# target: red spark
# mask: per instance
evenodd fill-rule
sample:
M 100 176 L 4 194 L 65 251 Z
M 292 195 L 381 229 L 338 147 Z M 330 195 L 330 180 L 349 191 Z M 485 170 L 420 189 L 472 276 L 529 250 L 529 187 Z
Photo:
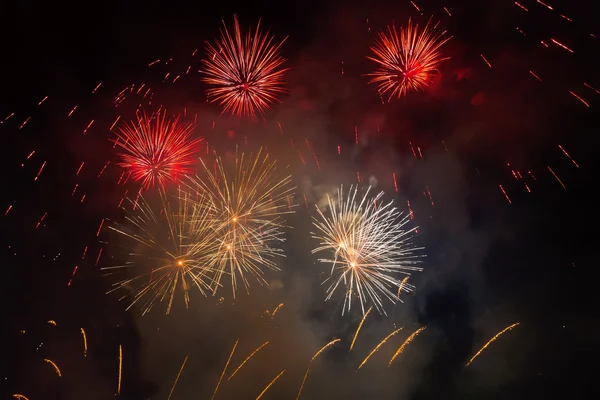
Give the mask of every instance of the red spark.
M 421 90 L 431 85 L 433 77 L 437 70 L 440 63 L 449 58 L 443 58 L 440 49 L 451 37 L 444 37 L 445 31 L 441 32 L 430 26 L 431 19 L 421 31 L 417 23 L 413 25 L 410 18 L 406 27 L 401 27 L 399 35 L 394 25 L 387 26 L 387 31 L 381 32 L 371 50 L 375 56 L 367 58 L 377 63 L 377 69 L 372 73 L 367 75 L 373 77 L 369 82 L 377 85 L 378 93 L 382 95 L 389 92 L 388 102 L 394 97 L 400 98 L 411 90 Z
M 220 37 L 214 45 L 206 42 L 207 56 L 203 61 L 204 69 L 200 71 L 207 76 L 201 80 L 213 87 L 206 91 L 210 103 L 218 101 L 223 108 L 223 113 L 228 112 L 239 117 L 249 117 L 256 120 L 256 113 L 263 115 L 277 99 L 277 95 L 285 91 L 283 76 L 287 68 L 280 68 L 286 60 L 279 54 L 279 50 L 287 38 L 277 43 L 273 36 L 269 36 L 269 32 L 263 34 L 260 29 L 260 20 L 253 34 L 251 29 L 246 35 L 242 36 L 237 16 L 234 16 L 234 31 L 232 37 L 224 22 Z
M 194 155 L 199 149 L 199 144 L 203 139 L 192 139 L 191 135 L 194 128 L 192 124 L 184 125 L 179 123 L 179 118 L 171 119 L 164 118 L 166 113 L 161 113 L 154 119 L 143 116 L 138 118 L 137 124 L 127 124 L 120 128 L 117 134 L 118 144 L 124 151 L 121 155 L 122 162 L 118 165 L 129 170 L 133 179 L 142 182 L 145 189 L 157 184 L 164 185 L 168 182 L 178 180 L 181 176 L 194 172 L 191 168 L 196 162 Z

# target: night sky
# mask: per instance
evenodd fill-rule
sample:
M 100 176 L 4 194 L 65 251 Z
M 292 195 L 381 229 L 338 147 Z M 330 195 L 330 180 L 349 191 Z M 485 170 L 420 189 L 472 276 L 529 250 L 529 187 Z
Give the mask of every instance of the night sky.
M 0 254 L 3 270 L 2 397 L 21 393 L 29 399 L 110 399 L 117 393 L 119 346 L 123 348 L 121 399 L 167 399 L 184 358 L 189 358 L 171 399 L 210 398 L 235 341 L 240 339 L 228 372 L 266 340 L 270 343 L 233 378 L 222 383 L 215 399 L 254 399 L 279 372 L 286 371 L 262 399 L 295 399 L 311 356 L 331 339 L 342 339 L 313 363 L 301 397 L 307 399 L 526 399 L 545 397 L 594 398 L 599 325 L 594 299 L 597 279 L 594 214 L 599 95 L 583 83 L 600 88 L 597 27 L 592 8 L 563 0 L 549 0 L 554 12 L 533 0 L 522 0 L 525 11 L 509 0 L 479 1 L 418 0 L 419 13 L 410 1 L 250 2 L 143 2 L 135 1 L 70 4 L 23 2 L 3 6 L 0 118 L 15 115 L 2 123 L 4 188 L 0 197 Z M 289 169 L 296 187 L 296 213 L 289 217 L 280 273 L 268 272 L 269 287 L 253 286 L 234 300 L 227 291 L 208 298 L 195 294 L 188 310 L 178 300 L 169 316 L 161 305 L 145 316 L 108 291 L 115 279 L 100 271 L 120 256 L 106 225 L 123 220 L 126 214 L 116 206 L 126 190 L 136 194 L 138 184 L 117 185 L 121 172 L 109 129 L 118 114 L 130 121 L 139 101 L 126 101 L 118 111 L 112 103 L 117 93 L 130 84 L 151 86 L 155 97 L 145 110 L 154 111 L 161 105 L 191 121 L 197 113 L 197 134 L 221 154 L 264 146 Z M 409 202 L 418 228 L 417 244 L 425 248 L 424 271 L 410 276 L 416 290 L 396 305 L 388 304 L 388 316 L 370 315 L 351 354 L 347 349 L 362 315 L 358 309 L 342 316 L 342 293 L 326 303 L 323 282 L 330 268 L 316 262 L 310 217 L 328 193 L 357 182 L 358 171 L 363 185 L 370 183 L 406 212 Z M 207 104 L 200 72 L 205 42 L 216 39 L 223 20 L 230 26 L 236 13 L 244 29 L 258 22 L 278 38 L 289 36 L 281 51 L 286 60 L 288 93 L 258 123 L 221 115 L 218 104 Z M 366 57 L 376 33 L 394 21 L 398 26 L 411 18 L 424 25 L 431 14 L 454 38 L 442 48 L 447 57 L 430 89 L 384 104 L 365 76 L 375 66 Z M 520 325 L 497 340 L 467 369 L 464 365 L 491 336 L 517 321 Z M 386 363 L 401 343 L 420 326 L 427 326 L 390 369 Z M 319 157 L 320 171 L 309 156 L 303 165 L 288 138 L 300 149 L 307 139 Z M 403 331 L 391 338 L 358 373 L 355 368 L 384 337 L 403 325 Z M 191 73 L 174 83 L 164 75 L 182 74 L 191 65 Z M 59 378 L 45 359 L 55 360 L 63 375 Z M 569 45 L 573 54 L 553 44 L 550 37 Z M 82 326 L 87 334 L 87 357 L 83 356 Z M 274 319 L 264 313 L 284 303 Z M 568 93 L 581 95 L 588 107 Z M 515 180 L 513 169 L 527 178 Z M 107 219 L 98 237 L 97 232 L 101 220 Z M 414 157 L 411 145 L 423 154 Z

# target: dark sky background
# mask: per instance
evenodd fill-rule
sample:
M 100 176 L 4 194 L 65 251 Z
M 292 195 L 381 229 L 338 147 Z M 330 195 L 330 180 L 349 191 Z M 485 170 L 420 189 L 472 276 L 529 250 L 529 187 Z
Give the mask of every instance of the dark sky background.
M 30 399 L 109 399 L 116 394 L 119 344 L 124 351 L 121 399 L 167 398 L 184 357 L 190 356 L 172 399 L 210 398 L 235 340 L 240 340 L 231 365 L 236 367 L 256 346 L 271 341 L 232 381 L 222 384 L 216 399 L 253 399 L 283 369 L 287 370 L 262 399 L 294 399 L 311 356 L 334 337 L 343 339 L 313 363 L 302 399 L 518 399 L 558 396 L 593 398 L 599 324 L 593 294 L 596 286 L 595 193 L 598 95 L 582 84 L 600 87 L 593 10 L 565 1 L 552 0 L 553 12 L 532 0 L 523 1 L 527 13 L 508 1 L 417 1 L 423 16 L 408 2 L 374 2 L 219 3 L 181 2 L 17 3 L 3 6 L 0 117 L 16 114 L 0 126 L 3 139 L 1 212 L 13 206 L 0 220 L 0 258 L 3 269 L 2 396 L 23 393 Z M 178 302 L 169 316 L 158 309 L 145 316 L 106 292 L 113 280 L 100 272 L 115 253 L 105 229 L 95 237 L 102 218 L 124 219 L 116 206 L 125 189 L 135 193 L 137 185 L 117 186 L 120 174 L 108 129 L 119 113 L 131 117 L 140 100 L 131 94 L 118 111 L 113 106 L 114 95 L 132 83 L 153 88 L 152 110 L 163 104 L 175 113 L 198 114 L 197 133 L 224 155 L 239 145 L 254 149 L 267 144 L 270 153 L 290 167 L 297 188 L 297 213 L 290 218 L 281 273 L 269 275 L 271 288 L 256 286 L 236 300 L 194 296 L 188 311 Z M 315 205 L 338 186 L 356 183 L 356 171 L 405 209 L 409 200 L 419 227 L 418 244 L 426 248 L 425 270 L 410 277 L 417 290 L 389 310 L 388 317 L 370 315 L 351 354 L 347 349 L 362 315 L 341 315 L 342 300 L 339 296 L 326 303 L 322 281 L 328 269 L 311 257 L 310 220 Z M 287 59 L 289 93 L 258 124 L 220 116 L 217 105 L 207 105 L 199 73 L 204 41 L 216 38 L 222 18 L 230 25 L 235 12 L 245 28 L 261 19 L 276 37 L 290 36 L 281 52 Z M 455 37 L 443 49 L 448 56 L 431 90 L 383 105 L 364 75 L 374 66 L 365 58 L 376 32 L 391 22 L 403 23 L 410 17 L 423 24 L 431 14 Z M 521 324 L 487 349 L 468 369 L 463 364 L 494 334 L 516 321 Z M 420 326 L 428 326 L 390 369 L 386 363 L 403 340 Z M 319 156 L 321 172 L 311 162 L 302 165 L 288 138 L 311 159 L 302 142 L 307 138 Z M 399 326 L 405 326 L 359 372 L 355 368 L 383 338 Z M 192 72 L 175 83 L 162 81 L 166 73 L 181 74 L 190 65 Z M 523 173 L 532 192 L 512 176 L 511 167 Z M 43 358 L 53 359 L 63 372 L 59 379 Z M 551 37 L 572 47 L 573 55 L 549 42 Z M 84 358 L 80 327 L 87 332 L 88 352 Z M 409 142 L 423 150 L 423 159 L 414 159 Z M 263 313 L 285 303 L 273 320 Z M 570 89 L 586 99 L 589 109 L 568 93 Z M 560 143 L 576 161 L 578 168 L 557 148 Z M 399 192 L 395 192 L 391 173 L 398 175 Z M 76 264 L 79 268 L 71 286 L 66 287 Z M 508 203 L 498 186 L 502 184 L 513 203 Z M 566 189 L 549 173 L 548 166 L 559 176 Z M 86 162 L 80 176 L 74 176 L 82 160 Z M 37 181 L 33 180 L 45 160 L 45 168 Z M 100 178 L 96 178 L 107 161 L 112 161 Z M 544 80 L 539 83 L 528 71 L 532 70 Z M 355 125 L 361 143 L 354 144 Z M 149 68 L 148 63 L 157 59 L 164 61 Z M 424 195 L 429 187 L 434 203 Z M 487 68 L 481 54 L 493 64 Z M 93 127 L 81 134 L 92 119 Z

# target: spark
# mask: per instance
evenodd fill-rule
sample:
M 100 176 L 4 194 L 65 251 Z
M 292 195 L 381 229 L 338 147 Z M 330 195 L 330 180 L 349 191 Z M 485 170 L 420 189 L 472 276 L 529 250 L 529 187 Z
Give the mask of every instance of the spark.
M 576 167 L 579 168 L 579 166 L 576 162 L 563 147 L 559 144 L 558 146 L 562 152 L 566 155 Z
M 569 51 L 570 53 L 574 53 L 574 51 L 565 45 L 557 41 L 557 40 L 553 38 L 549 39 L 555 44 L 560 47 L 564 49 L 565 50 Z
M 106 267 L 101 269 L 109 272 L 133 271 L 134 277 L 129 276 L 115 283 L 109 293 L 122 289 L 127 291 L 132 298 L 127 310 L 143 298 L 142 314 L 149 312 L 157 302 L 167 301 L 166 314 L 169 314 L 176 294 L 181 291 L 186 307 L 190 304 L 190 289 L 198 289 L 203 295 L 209 287 L 205 280 L 208 269 L 205 265 L 206 253 L 214 253 L 216 238 L 208 217 L 210 209 L 203 206 L 202 199 L 198 200 L 193 194 L 180 189 L 172 197 L 163 191 L 159 191 L 160 199 L 160 208 L 155 207 L 142 196 L 134 203 L 130 200 L 130 204 L 137 204 L 136 209 L 127 216 L 123 226 L 115 223 L 108 228 L 128 240 L 128 259 L 125 264 Z
M 583 104 L 587 107 L 589 108 L 590 106 L 584 99 L 572 91 L 569 91 L 569 93 L 577 99 Z
M 256 155 L 236 154 L 235 163 L 225 164 L 221 158 L 215 155 L 214 171 L 201 159 L 205 175 L 188 181 L 191 191 L 203 193 L 203 206 L 207 209 L 209 222 L 216 235 L 213 243 L 215 250 L 206 254 L 206 264 L 214 273 L 211 285 L 214 296 L 217 292 L 224 274 L 231 277 L 231 288 L 234 299 L 240 279 L 248 294 L 250 285 L 248 278 L 252 275 L 261 285 L 269 285 L 263 276 L 263 268 L 279 271 L 275 257 L 284 255 L 278 244 L 284 241 L 283 230 L 283 215 L 294 212 L 289 209 L 288 201 L 293 192 L 290 175 L 280 175 L 277 162 L 270 159 L 267 153 L 260 149 Z
M 392 366 L 391 365 L 396 358 L 401 354 L 402 354 L 404 350 L 422 331 L 426 329 L 426 327 L 421 327 L 418 329 L 409 336 L 402 344 L 394 354 L 389 363 L 388 366 Z
M 47 323 L 53 325 L 53 326 L 57 326 L 57 323 L 53 320 L 48 320 Z
M 178 381 L 181 374 L 184 368 L 188 358 L 188 356 L 186 356 L 178 373 L 175 380 L 168 397 L 168 400 L 170 400 L 171 397 Z
M 122 368 L 122 363 L 123 359 L 122 354 L 122 345 L 119 345 L 119 364 L 118 381 L 117 394 L 119 394 L 120 396 L 121 388 Z
M 376 353 L 381 346 L 387 342 L 387 340 L 399 332 L 404 328 L 402 327 L 397 329 L 384 338 L 367 356 L 358 367 L 359 370 L 368 360 L 369 360 L 372 355 Z
M 259 400 L 267 391 L 283 374 L 285 371 L 285 369 L 284 369 L 267 385 L 264 389 L 256 398 L 256 400 Z
M 13 394 L 12 397 L 19 400 L 29 400 L 25 395 L 19 394 Z
M 178 118 L 170 119 L 166 117 L 166 111 L 153 118 L 144 115 L 138 118 L 137 123 L 125 124 L 120 128 L 117 134 L 117 144 L 124 151 L 120 155 L 121 161 L 120 166 L 130 171 L 133 179 L 141 182 L 145 189 L 158 184 L 164 187 L 169 182 L 177 182 L 181 177 L 193 173 L 191 167 L 197 162 L 194 156 L 199 150 L 199 145 L 203 138 L 192 139 L 193 125 L 180 123 Z
M 468 367 L 485 349 L 492 343 L 496 340 L 503 334 L 506 332 L 511 330 L 519 325 L 521 323 L 515 323 L 505 328 L 494 336 L 467 362 L 465 366 Z
M 399 298 L 401 293 L 407 282 L 410 276 L 406 276 L 406 277 L 402 279 L 398 288 L 397 297 Z M 409 289 L 407 289 L 407 292 L 411 290 Z
M 313 223 L 319 232 L 312 236 L 320 241 L 319 246 L 311 252 L 315 253 L 325 251 L 333 254 L 328 258 L 319 259 L 320 262 L 331 264 L 330 276 L 324 281 L 329 283 L 326 300 L 330 299 L 340 285 L 345 286 L 345 297 L 342 312 L 350 311 L 353 297 L 357 296 L 364 315 L 366 302 L 372 302 L 380 313 L 385 314 L 383 303 L 384 297 L 396 304 L 398 297 L 392 288 L 400 286 L 401 282 L 396 275 L 401 273 L 409 274 L 405 271 L 419 271 L 423 269 L 416 266 L 419 262 L 416 252 L 422 249 L 413 246 L 412 242 L 416 228 L 407 229 L 406 225 L 410 222 L 410 217 L 401 213 L 393 206 L 393 202 L 379 202 L 384 193 L 380 193 L 374 197 L 369 196 L 370 186 L 365 192 L 361 200 L 358 196 L 358 187 L 351 187 L 346 196 L 341 187 L 338 192 L 336 201 L 327 196 L 329 211 L 326 216 L 317 206 L 318 218 L 313 218 Z
M 232 379 L 235 374 L 240 370 L 251 357 L 267 345 L 269 343 L 268 341 L 264 343 L 256 349 L 239 365 L 230 376 L 229 375 L 228 381 Z
M 315 355 L 311 358 L 310 363 L 312 363 L 319 355 L 330 347 L 337 343 L 342 339 L 339 338 L 337 338 L 328 343 L 315 353 Z
M 85 331 L 83 328 L 80 328 L 81 334 L 82 334 L 84 349 L 84 357 L 88 356 L 87 355 L 87 339 Z
M 361 329 L 367 317 L 371 311 L 372 309 L 372 305 L 368 310 L 363 316 L 360 323 L 359 324 L 352 341 L 350 347 L 349 352 L 352 351 L 353 348 L 356 340 Z
M 271 318 L 274 318 L 275 314 L 278 312 L 281 307 L 283 307 L 283 303 L 280 303 L 273 311 L 271 314 Z
M 298 400 L 299 399 L 303 388 L 310 371 L 310 368 L 307 368 L 297 395 L 296 400 Z
M 492 67 L 491 63 L 487 60 L 485 56 L 482 55 L 484 54 L 480 54 L 480 55 L 483 60 L 488 66 L 488 67 L 492 68 Z
M 52 365 L 56 373 L 60 378 L 62 375 L 60 370 L 56 364 L 56 363 L 49 359 L 44 359 L 44 361 Z
M 419 25 L 414 23 L 409 19 L 406 28 L 401 26 L 399 35 L 394 25 L 387 26 L 387 32 L 380 32 L 374 45 L 370 48 L 374 55 L 366 57 L 378 64 L 376 71 L 367 75 L 372 77 L 369 83 L 377 84 L 377 90 L 381 96 L 389 92 L 388 102 L 395 97 L 399 98 L 413 90 L 422 90 L 431 85 L 433 77 L 437 71 L 441 62 L 448 59 L 443 57 L 440 49 L 452 37 L 445 37 L 445 31 L 437 31 L 435 26 L 431 27 L 429 20 L 424 29 L 419 30 Z
M 234 16 L 233 36 L 229 31 L 224 21 L 221 36 L 214 45 L 206 42 L 207 58 L 203 59 L 204 69 L 200 71 L 207 76 L 201 80 L 214 87 L 207 90 L 207 95 L 210 102 L 218 101 L 223 108 L 223 113 L 227 112 L 242 117 L 256 118 L 257 113 L 262 115 L 277 101 L 277 95 L 285 92 L 283 76 L 287 69 L 281 68 L 285 60 L 278 52 L 287 38 L 277 43 L 273 36 L 269 36 L 269 32 L 262 34 L 260 27 L 260 20 L 253 34 L 251 29 L 246 35 L 242 35 L 237 16 Z
M 218 382 L 212 395 L 211 400 L 213 400 L 217 392 L 222 380 L 224 375 L 225 375 L 227 368 L 230 362 L 236 348 L 239 341 L 239 338 L 235 343 L 227 361 Z
M 548 169 L 559 183 L 563 188 L 564 189 L 566 190 L 566 186 L 564 184 L 556 174 L 550 167 L 551 166 L 547 166 Z

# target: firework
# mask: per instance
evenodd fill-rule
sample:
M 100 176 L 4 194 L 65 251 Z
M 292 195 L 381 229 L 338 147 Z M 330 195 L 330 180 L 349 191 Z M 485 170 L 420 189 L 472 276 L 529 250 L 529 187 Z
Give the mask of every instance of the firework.
M 213 400 L 218 390 L 220 385 L 229 365 L 239 341 L 239 338 L 235 343 L 227 361 L 220 377 L 213 393 L 211 400 Z
M 170 400 L 181 374 L 184 368 L 188 358 L 188 356 L 186 356 L 178 373 L 175 380 L 170 392 L 167 400 Z
M 376 84 L 380 96 L 389 92 L 388 101 L 395 97 L 399 98 L 412 90 L 421 90 L 430 85 L 440 63 L 448 58 L 443 57 L 440 49 L 451 37 L 445 37 L 445 31 L 441 32 L 436 29 L 437 25 L 432 27 L 429 21 L 423 30 L 419 30 L 419 24 L 413 24 L 409 18 L 407 26 L 400 28 L 400 35 L 393 24 L 387 27 L 387 32 L 381 32 L 371 49 L 374 55 L 367 58 L 378 64 L 376 71 L 367 75 L 372 77 L 369 83 Z
M 249 359 L 264 347 L 269 343 L 268 341 L 264 343 L 256 349 L 239 365 L 230 376 L 229 375 L 228 381 L 232 379 L 235 374 L 244 366 Z
M 259 400 L 267 391 L 281 376 L 285 371 L 286 370 L 282 370 L 264 389 L 263 390 L 256 398 L 256 400 Z
M 346 291 L 342 313 L 351 310 L 353 297 L 357 296 L 364 315 L 366 302 L 371 301 L 380 313 L 386 314 L 383 308 L 383 299 L 386 298 L 393 302 L 399 301 L 394 289 L 401 285 L 401 280 L 397 278 L 400 273 L 408 274 L 408 271 L 421 271 L 416 265 L 420 262 L 415 252 L 421 249 L 412 245 L 413 234 L 416 228 L 405 229 L 410 220 L 408 215 L 404 217 L 391 203 L 380 203 L 383 191 L 373 198 L 369 196 L 370 187 L 365 193 L 362 199 L 358 198 L 358 187 L 351 188 L 347 195 L 343 194 L 343 188 L 339 188 L 337 200 L 333 200 L 328 196 L 329 211 L 327 217 L 317 206 L 318 218 L 313 218 L 313 222 L 318 231 L 312 235 L 321 243 L 312 253 L 327 252 L 332 256 L 318 260 L 332 265 L 330 276 L 323 283 L 329 283 L 326 300 L 331 298 L 340 285 L 345 286 Z
M 358 326 L 350 346 L 349 352 L 352 351 L 353 348 L 359 333 L 367 317 L 371 311 L 372 309 L 372 307 L 371 306 L 365 314 L 364 314 L 362 319 Z
M 402 344 L 394 354 L 389 363 L 388 366 L 392 366 L 391 365 L 396 358 L 401 354 L 402 354 L 404 350 L 422 331 L 426 329 L 426 327 L 421 327 L 418 329 L 409 336 Z
M 122 346 L 123 345 L 119 345 L 119 363 L 118 378 L 117 395 L 120 395 L 121 391 L 122 368 L 123 357 Z
M 518 326 L 521 323 L 515 323 L 507 327 L 498 333 L 487 342 L 483 347 L 479 349 L 475 355 L 467 362 L 465 366 L 468 367 L 485 349 L 502 335 L 506 332 L 511 330 Z
M 52 365 L 56 373 L 60 378 L 62 375 L 60 370 L 56 364 L 56 363 L 49 359 L 44 359 L 44 361 Z
M 369 360 L 371 356 L 377 352 L 381 346 L 387 342 L 387 340 L 402 330 L 403 328 L 401 327 L 392 332 L 381 341 L 367 356 L 358 367 L 359 370 L 368 360 Z
M 193 125 L 180 123 L 178 118 L 168 119 L 164 112 L 151 117 L 144 115 L 138 118 L 137 123 L 125 124 L 118 130 L 116 143 L 124 151 L 120 156 L 122 161 L 119 165 L 128 170 L 134 180 L 141 181 L 144 187 L 148 188 L 158 184 L 164 187 L 167 183 L 178 181 L 183 176 L 193 173 L 192 167 L 196 162 L 194 155 L 198 150 L 202 138 L 192 139 Z
M 186 307 L 189 305 L 190 289 L 195 288 L 204 294 L 209 287 L 205 280 L 208 271 L 202 261 L 206 254 L 214 251 L 214 234 L 208 223 L 208 208 L 199 206 L 196 197 L 179 189 L 177 195 L 169 197 L 165 192 L 160 191 L 160 210 L 156 210 L 142 195 L 137 201 L 135 209 L 126 219 L 126 223 L 122 225 L 114 224 L 109 228 L 126 238 L 133 244 L 128 249 L 129 257 L 124 265 L 106 267 L 101 269 L 114 272 L 125 269 L 132 272 L 134 276 L 126 278 L 113 284 L 113 288 L 109 293 L 118 290 L 127 290 L 132 299 L 128 309 L 139 301 L 145 299 L 142 306 L 143 314 L 148 313 L 157 302 L 168 301 L 166 313 L 170 312 L 176 292 L 182 292 Z
M 220 157 L 216 157 L 214 172 L 203 162 L 206 177 L 190 179 L 190 189 L 204 196 L 202 203 L 210 214 L 209 223 L 216 236 L 213 243 L 216 249 L 206 256 L 206 265 L 213 271 L 211 287 L 215 295 L 220 286 L 223 275 L 230 275 L 232 290 L 234 298 L 240 279 L 248 293 L 250 284 L 247 276 L 252 275 L 262 284 L 268 284 L 263 276 L 263 268 L 278 270 L 275 260 L 275 256 L 283 256 L 283 251 L 275 245 L 284 241 L 282 215 L 292 212 L 288 202 L 293 190 L 290 186 L 290 175 L 279 179 L 276 161 L 270 161 L 268 154 L 260 151 L 255 155 L 236 154 L 235 164 L 226 166 Z
M 283 73 L 288 69 L 281 68 L 285 60 L 279 53 L 280 48 L 287 38 L 279 42 L 275 41 L 274 37 L 260 31 L 260 21 L 253 34 L 250 30 L 244 37 L 240 29 L 238 19 L 234 15 L 234 23 L 233 36 L 229 31 L 224 21 L 220 39 L 214 44 L 206 43 L 207 58 L 203 60 L 204 68 L 202 72 L 207 76 L 202 80 L 213 87 L 206 91 L 210 102 L 218 101 L 223 108 L 223 112 L 229 112 L 234 115 L 255 118 L 257 113 L 262 115 L 277 100 L 276 96 L 284 91 Z

